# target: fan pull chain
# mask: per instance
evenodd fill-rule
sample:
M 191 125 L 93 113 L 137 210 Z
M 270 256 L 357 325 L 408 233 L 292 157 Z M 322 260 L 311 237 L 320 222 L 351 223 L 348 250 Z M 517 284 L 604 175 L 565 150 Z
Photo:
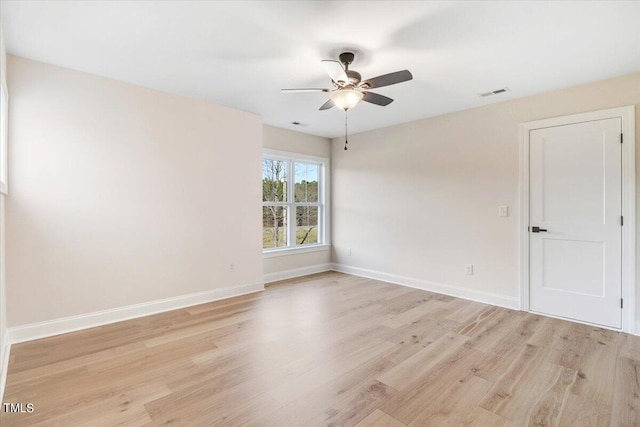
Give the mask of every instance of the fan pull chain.
M 345 111 L 345 144 L 344 148 L 345 152 L 348 148 L 347 146 L 348 142 L 348 138 L 347 140 L 348 134 L 348 122 L 347 117 L 348 113 L 346 109 Z

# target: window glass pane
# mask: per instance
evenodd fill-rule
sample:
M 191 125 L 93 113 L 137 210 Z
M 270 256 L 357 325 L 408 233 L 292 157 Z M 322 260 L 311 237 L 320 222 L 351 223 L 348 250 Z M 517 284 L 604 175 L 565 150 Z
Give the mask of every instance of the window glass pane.
M 295 165 L 295 202 L 318 202 L 319 165 L 313 164 L 300 163 L 296 162 Z
M 287 162 L 285 161 L 265 158 L 263 160 L 263 202 L 287 202 Z
M 296 244 L 300 245 L 307 244 L 314 244 L 318 243 L 318 206 L 296 206 Z
M 280 206 L 263 206 L 263 248 L 274 248 L 287 246 L 287 211 L 286 207 Z

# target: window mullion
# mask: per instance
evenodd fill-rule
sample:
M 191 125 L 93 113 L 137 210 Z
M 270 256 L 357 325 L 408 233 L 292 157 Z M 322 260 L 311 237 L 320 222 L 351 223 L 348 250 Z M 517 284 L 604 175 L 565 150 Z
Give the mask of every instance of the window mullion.
M 288 229 L 289 237 L 288 246 L 292 247 L 296 247 L 296 228 L 295 217 L 296 213 L 294 200 L 295 192 L 295 179 L 294 175 L 295 169 L 293 159 L 288 162 L 288 203 L 289 201 L 288 210 Z

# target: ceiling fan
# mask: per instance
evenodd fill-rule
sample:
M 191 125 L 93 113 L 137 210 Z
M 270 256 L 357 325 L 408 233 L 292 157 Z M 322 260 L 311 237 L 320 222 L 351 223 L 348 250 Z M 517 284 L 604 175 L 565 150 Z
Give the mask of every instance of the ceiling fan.
M 319 110 L 326 110 L 335 106 L 345 111 L 356 106 L 360 100 L 385 107 L 394 101 L 391 98 L 369 91 L 371 89 L 387 86 L 411 80 L 413 75 L 407 70 L 399 71 L 383 75 L 362 81 L 361 74 L 348 68 L 353 61 L 355 56 L 353 52 L 344 52 L 339 55 L 339 61 L 331 60 L 323 60 L 322 62 L 334 85 L 334 89 L 318 88 L 294 89 L 282 89 L 282 92 L 324 92 L 329 93 L 330 99 L 321 106 Z

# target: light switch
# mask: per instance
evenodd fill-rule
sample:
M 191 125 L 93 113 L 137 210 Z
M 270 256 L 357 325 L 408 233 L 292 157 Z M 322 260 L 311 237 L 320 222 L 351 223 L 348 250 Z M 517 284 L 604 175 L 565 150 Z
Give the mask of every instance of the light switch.
M 508 217 L 509 215 L 509 207 L 505 205 L 501 205 L 503 206 L 499 206 L 499 217 Z

